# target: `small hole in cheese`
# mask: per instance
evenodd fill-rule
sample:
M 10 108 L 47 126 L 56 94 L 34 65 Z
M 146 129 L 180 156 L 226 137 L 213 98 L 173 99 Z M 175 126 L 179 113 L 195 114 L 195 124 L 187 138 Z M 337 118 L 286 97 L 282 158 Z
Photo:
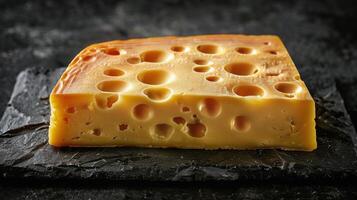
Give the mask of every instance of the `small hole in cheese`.
M 107 48 L 102 50 L 105 54 L 113 56 L 120 55 L 120 51 L 116 48 Z
M 207 60 L 201 59 L 197 59 L 193 61 L 196 65 L 208 65 L 212 64 L 212 62 Z
M 189 135 L 193 137 L 200 138 L 205 136 L 207 128 L 206 127 L 204 124 L 197 122 L 195 123 L 191 123 L 187 124 L 188 132 Z
M 107 98 L 107 102 L 106 106 L 109 108 L 111 108 L 114 103 L 117 102 L 118 98 L 118 96 L 116 95 L 112 95 L 108 97 Z
M 144 94 L 150 99 L 156 101 L 164 101 L 168 100 L 171 96 L 172 93 L 170 89 L 161 87 L 157 87 L 153 88 L 148 88 L 143 91 Z
M 286 82 L 281 82 L 283 83 L 278 83 L 274 85 L 274 88 L 278 91 L 282 93 L 289 94 L 293 94 L 301 91 L 303 89 L 300 86 L 294 83 Z
M 119 126 L 119 130 L 122 131 L 124 131 L 128 129 L 128 124 L 120 124 Z
M 208 76 L 207 75 L 206 80 L 212 82 L 217 82 L 223 79 L 218 76 Z
M 190 112 L 190 108 L 186 106 L 182 107 L 182 112 Z
M 139 104 L 137 105 L 133 108 L 133 109 L 132 113 L 135 119 L 140 120 L 147 120 L 151 118 L 153 114 L 153 111 L 150 106 L 149 106 L 145 104 Z
M 238 85 L 233 88 L 233 91 L 236 95 L 244 97 L 249 96 L 263 96 L 264 94 L 264 90 L 258 86 L 252 85 Z
M 197 46 L 197 50 L 202 53 L 209 54 L 217 54 L 222 52 L 222 48 L 216 45 L 208 44 L 205 44 Z
M 247 47 L 240 47 L 236 48 L 236 51 L 240 54 L 253 54 L 255 52 L 254 49 Z
M 100 129 L 96 128 L 94 129 L 93 129 L 90 133 L 96 136 L 100 136 L 102 133 Z
M 201 73 L 205 73 L 213 70 L 213 68 L 212 67 L 204 66 L 198 66 L 196 67 L 195 67 L 192 69 L 196 72 Z
M 277 55 L 279 53 L 277 51 L 271 50 L 272 51 L 267 51 L 268 53 L 273 55 Z
M 265 42 L 262 44 L 267 45 L 271 45 L 271 42 Z
M 136 57 L 130 57 L 132 58 L 128 58 L 127 61 L 129 64 L 137 64 L 141 62 L 140 58 Z
M 104 81 L 100 82 L 97 86 L 98 89 L 104 92 L 120 92 L 124 91 L 129 88 L 129 84 L 127 82 L 119 80 L 112 80 L 108 81 Z
M 87 62 L 88 61 L 94 61 L 95 57 L 94 57 L 90 55 L 84 55 L 82 58 L 82 60 Z
M 182 117 L 175 117 L 172 119 L 176 124 L 180 125 L 184 125 L 186 122 L 186 120 Z
M 76 112 L 76 108 L 74 107 L 71 107 L 67 108 L 66 112 L 69 113 L 75 113 Z
M 247 117 L 243 116 L 237 116 L 233 119 L 233 123 L 232 124 L 235 130 L 244 132 L 249 130 L 251 128 L 251 124 L 249 119 Z
M 175 46 L 171 47 L 171 50 L 175 52 L 183 52 L 187 49 L 185 47 L 181 46 Z
M 169 58 L 169 54 L 164 51 L 158 50 L 150 50 L 152 51 L 147 51 L 140 54 L 141 60 L 144 62 L 148 62 L 155 63 L 164 62 L 168 60 Z
M 151 85 L 159 85 L 167 83 L 171 80 L 172 80 L 174 76 L 169 72 L 165 70 L 157 69 L 152 69 L 150 70 L 146 70 L 142 71 L 138 74 L 137 78 L 140 82 Z
M 212 117 L 217 117 L 221 112 L 222 107 L 221 106 L 220 102 L 212 98 L 206 98 L 200 102 L 199 107 L 198 107 L 200 112 L 202 112 L 205 116 Z
M 151 128 L 150 133 L 151 131 L 151 136 L 156 139 L 167 139 L 174 133 L 174 129 L 171 125 L 164 123 L 159 123 L 161 124 L 156 124 L 155 126 Z
M 105 69 L 103 73 L 108 76 L 121 76 L 125 74 L 125 72 L 119 69 L 113 68 L 107 68 L 109 69 Z
M 99 108 L 103 109 L 107 108 L 111 108 L 114 103 L 118 101 L 118 95 L 111 95 L 109 96 L 101 94 L 99 94 L 95 95 L 95 97 L 96 104 Z
M 225 66 L 224 69 L 228 72 L 232 74 L 242 76 L 246 76 L 254 74 L 258 72 L 258 70 L 253 64 L 245 62 L 238 62 L 236 63 L 232 63 Z

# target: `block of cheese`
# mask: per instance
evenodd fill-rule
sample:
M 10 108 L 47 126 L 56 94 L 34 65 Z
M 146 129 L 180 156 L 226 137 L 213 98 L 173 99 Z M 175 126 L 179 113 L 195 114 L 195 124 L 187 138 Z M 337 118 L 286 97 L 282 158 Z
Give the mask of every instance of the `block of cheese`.
M 311 151 L 317 148 L 315 126 L 315 104 L 281 40 L 276 36 L 218 35 L 204 35 L 185 37 L 164 37 L 105 42 L 89 46 L 79 53 L 68 66 L 50 95 L 51 113 L 49 136 L 49 144 L 56 146 L 104 146 L 108 147 L 121 146 L 189 148 L 198 149 L 261 149 L 272 148 L 277 149 Z

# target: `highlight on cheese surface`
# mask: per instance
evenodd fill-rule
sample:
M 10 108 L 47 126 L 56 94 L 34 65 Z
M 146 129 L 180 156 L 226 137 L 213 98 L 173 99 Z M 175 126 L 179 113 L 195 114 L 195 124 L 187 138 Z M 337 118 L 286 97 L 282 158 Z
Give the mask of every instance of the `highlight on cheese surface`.
M 75 57 L 61 77 L 50 96 L 51 110 L 51 117 L 49 135 L 49 144 L 56 146 L 123 146 L 188 148 L 201 149 L 260 149 L 271 148 L 310 151 L 316 149 L 315 114 L 315 104 L 282 42 L 277 36 L 217 35 L 204 35 L 187 37 L 169 37 L 138 39 L 123 41 L 113 41 L 92 45 L 86 48 Z

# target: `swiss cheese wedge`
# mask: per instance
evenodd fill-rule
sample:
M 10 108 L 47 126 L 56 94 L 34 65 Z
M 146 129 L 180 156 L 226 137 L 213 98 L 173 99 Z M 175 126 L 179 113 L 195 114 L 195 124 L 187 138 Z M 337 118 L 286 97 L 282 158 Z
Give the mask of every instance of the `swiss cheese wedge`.
M 282 42 L 277 36 L 215 35 L 204 35 L 187 37 L 167 37 L 113 41 L 92 45 L 86 48 L 75 57 L 61 77 L 50 96 L 51 110 L 51 117 L 49 135 L 49 144 L 56 146 L 122 146 L 163 147 L 205 149 L 256 149 L 275 148 L 287 150 L 297 150 L 310 151 L 316 149 L 315 114 L 315 104 Z

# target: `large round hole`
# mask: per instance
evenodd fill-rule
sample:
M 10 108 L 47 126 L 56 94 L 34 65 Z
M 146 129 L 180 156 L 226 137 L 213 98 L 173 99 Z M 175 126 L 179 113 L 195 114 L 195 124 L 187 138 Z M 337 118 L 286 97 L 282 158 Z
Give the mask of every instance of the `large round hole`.
M 212 62 L 207 60 L 201 59 L 197 59 L 193 61 L 196 65 L 208 65 L 212 64 Z
M 169 59 L 169 54 L 164 51 L 158 50 L 150 50 L 152 51 L 147 51 L 140 54 L 141 60 L 144 62 L 150 62 L 154 63 L 163 62 Z
M 146 70 L 142 71 L 138 74 L 137 78 L 140 82 L 151 85 L 159 85 L 167 83 L 173 78 L 173 75 L 169 72 L 165 70 L 157 69 L 154 69 L 150 70 Z
M 205 73 L 213 70 L 213 68 L 212 67 L 204 66 L 198 66 L 196 67 L 195 67 L 192 69 L 196 72 L 201 73 Z
M 104 81 L 100 82 L 97 86 L 98 89 L 104 92 L 122 92 L 128 89 L 129 88 L 129 84 L 127 82 L 119 80 L 113 80 L 109 81 Z
M 130 64 L 137 64 L 141 62 L 140 58 L 136 57 L 131 57 L 127 59 L 127 62 Z
M 277 83 L 274 87 L 276 90 L 282 93 L 289 94 L 293 94 L 298 92 L 301 91 L 302 88 L 298 85 L 294 83 L 282 82 L 284 83 Z
M 121 76 L 125 74 L 125 72 L 119 69 L 114 68 L 110 68 L 105 70 L 104 69 L 104 74 L 108 76 Z
M 172 49 L 171 50 L 175 52 L 184 52 L 186 48 L 182 46 L 174 46 L 170 48 Z
M 251 124 L 249 119 L 247 117 L 243 116 L 238 116 L 234 118 L 232 122 L 233 127 L 235 130 L 243 132 L 247 131 L 251 128 Z
M 242 76 L 246 76 L 254 74 L 258 72 L 258 70 L 253 64 L 245 62 L 239 62 L 237 63 L 232 63 L 225 66 L 224 69 L 228 72 L 232 74 Z
M 207 75 L 206 80 L 212 82 L 217 82 L 223 79 L 218 76 L 208 76 Z
M 203 53 L 208 54 L 216 54 L 221 53 L 222 50 L 221 47 L 220 47 L 216 45 L 208 44 L 203 44 L 205 45 L 201 45 L 197 46 L 197 50 Z
M 205 136 L 207 128 L 206 127 L 204 124 L 197 122 L 195 123 L 191 123 L 187 124 L 188 132 L 189 135 L 193 137 L 200 138 Z
M 261 88 L 257 86 L 253 85 L 240 85 L 233 88 L 233 91 L 236 95 L 245 97 L 248 96 L 263 96 L 264 94 L 264 90 Z
M 151 118 L 153 114 L 153 111 L 150 106 L 149 106 L 145 104 L 139 104 L 137 105 L 133 108 L 132 113 L 135 118 L 139 120 L 147 120 Z
M 205 98 L 201 103 L 200 101 L 199 107 L 199 111 L 203 113 L 205 115 L 209 117 L 217 117 L 221 112 L 221 106 L 220 102 L 212 98 Z
M 170 89 L 166 88 L 158 87 L 160 88 L 148 88 L 143 91 L 144 94 L 150 99 L 156 101 L 165 101 L 169 99 L 172 93 Z
M 167 139 L 174 133 L 174 129 L 171 125 L 164 123 L 159 123 L 161 124 L 157 124 L 151 128 L 150 133 L 151 131 L 151 136 L 156 139 Z
M 113 56 L 120 55 L 120 51 L 116 48 L 109 48 L 101 50 L 105 53 L 105 54 Z
M 240 48 L 236 48 L 236 51 L 241 54 L 253 54 L 255 52 L 254 49 L 247 47 L 238 47 Z

